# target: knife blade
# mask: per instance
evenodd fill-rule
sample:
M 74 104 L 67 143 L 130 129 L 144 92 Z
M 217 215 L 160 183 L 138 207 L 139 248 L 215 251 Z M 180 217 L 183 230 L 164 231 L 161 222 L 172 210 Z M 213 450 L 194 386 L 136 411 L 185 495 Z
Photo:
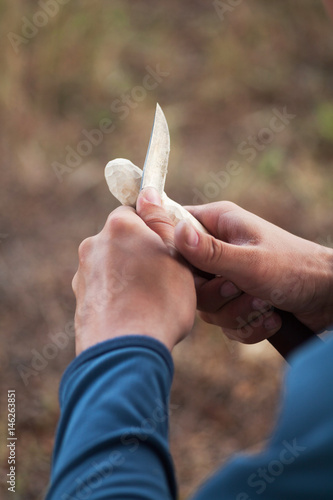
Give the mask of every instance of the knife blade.
M 143 169 L 142 181 L 141 182 L 140 191 L 147 187 L 154 187 L 158 192 L 161 197 L 164 189 L 167 172 L 170 149 L 170 137 L 168 125 L 164 114 L 158 103 L 157 105 L 153 125 L 148 148 Z

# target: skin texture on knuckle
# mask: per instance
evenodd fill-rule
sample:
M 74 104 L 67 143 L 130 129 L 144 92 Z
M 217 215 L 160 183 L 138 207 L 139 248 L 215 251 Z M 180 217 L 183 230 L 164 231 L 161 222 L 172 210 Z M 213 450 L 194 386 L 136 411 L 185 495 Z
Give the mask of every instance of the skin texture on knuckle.
M 190 206 L 184 207 L 193 214 L 197 216 L 202 218 L 206 212 L 210 214 L 216 213 L 217 215 L 226 213 L 231 211 L 240 210 L 244 210 L 233 202 L 229 201 L 217 201 L 206 204 Z
M 172 221 L 164 209 L 164 208 L 149 204 L 144 204 L 138 214 L 145 224 L 152 229 L 159 224 L 164 225 L 170 227 L 173 231 L 174 225 Z
M 126 233 L 134 231 L 136 227 L 138 221 L 135 220 L 133 216 L 134 214 L 134 210 L 126 210 L 130 207 L 120 207 L 109 215 L 102 231 L 103 236 L 105 234 L 112 238 L 116 237 L 120 237 Z M 120 208 L 126 209 L 121 211 Z
M 204 205 L 188 207 L 188 211 L 193 215 L 207 228 L 209 232 L 216 236 L 220 233 L 220 228 L 225 224 L 225 220 L 229 218 L 235 222 L 236 218 L 244 210 L 233 202 L 225 201 L 221 202 L 215 202 Z
M 214 273 L 219 274 L 218 266 L 221 266 L 222 261 L 223 257 L 223 247 L 221 242 L 212 237 L 205 241 L 207 242 L 204 254 L 204 260 L 211 265 L 214 266 Z
M 160 226 L 173 232 L 174 228 L 174 226 L 171 220 L 164 212 L 160 212 L 158 213 L 154 211 L 155 212 L 149 212 L 145 214 L 144 215 L 143 219 L 147 226 L 151 228 L 153 230 L 158 227 Z
M 140 216 L 148 228 L 150 229 L 160 237 L 168 248 L 175 249 L 174 236 L 174 224 L 166 213 L 162 208 L 154 207 L 154 210 L 145 210 L 140 213 Z
M 238 213 L 244 210 L 239 206 L 235 203 L 231 201 L 223 201 L 221 202 L 216 202 L 216 206 L 214 207 L 218 213 L 224 215 L 227 213 L 232 212 L 230 213 L 238 212 Z
M 93 239 L 94 238 L 90 237 L 82 241 L 78 249 L 79 262 L 80 266 L 82 266 L 86 265 L 87 261 L 89 258 L 91 254 L 93 245 Z

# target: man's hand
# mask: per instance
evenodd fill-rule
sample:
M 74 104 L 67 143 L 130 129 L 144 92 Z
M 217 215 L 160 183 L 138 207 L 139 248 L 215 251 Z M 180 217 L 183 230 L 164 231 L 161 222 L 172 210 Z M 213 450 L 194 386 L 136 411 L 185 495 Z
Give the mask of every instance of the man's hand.
M 183 221 L 176 226 L 175 235 L 176 247 L 186 260 L 198 269 L 219 276 L 211 281 L 197 277 L 196 282 L 198 307 L 204 320 L 222 327 L 224 332 L 230 337 L 246 343 L 254 343 L 269 337 L 278 331 L 281 325 L 281 318 L 270 310 L 272 306 L 294 313 L 299 320 L 315 331 L 325 328 L 333 322 L 333 250 L 295 236 L 252 214 L 229 202 L 220 202 L 201 206 L 187 208 L 207 229 L 213 236 L 199 233 Z
M 121 207 L 111 213 L 102 231 L 97 235 L 83 241 L 79 249 L 79 268 L 73 280 L 73 288 L 77 301 L 75 320 L 76 334 L 76 354 L 99 342 L 122 335 L 139 334 L 150 336 L 164 343 L 170 350 L 191 331 L 195 313 L 195 288 L 192 274 L 184 262 L 174 249 L 174 226 L 162 208 L 158 206 L 159 198 L 153 199 L 157 204 L 152 203 L 147 198 L 152 196 L 151 189 L 141 195 L 138 205 L 143 221 L 133 209 L 128 207 Z

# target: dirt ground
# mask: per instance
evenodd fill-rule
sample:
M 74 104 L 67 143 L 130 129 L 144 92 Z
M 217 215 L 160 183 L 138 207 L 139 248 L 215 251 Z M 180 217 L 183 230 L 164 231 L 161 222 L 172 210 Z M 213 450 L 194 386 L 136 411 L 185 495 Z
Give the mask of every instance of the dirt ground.
M 30 0 L 0 1 L 1 61 L 0 94 L 1 134 L 0 308 L 1 320 L 0 353 L 0 381 L 0 498 L 15 498 L 7 490 L 7 389 L 15 389 L 17 402 L 17 469 L 16 500 L 43 500 L 47 486 L 54 435 L 59 413 L 57 390 L 62 373 L 74 355 L 72 323 L 75 305 L 70 282 L 77 268 L 77 246 L 86 237 L 100 231 L 109 212 L 117 206 L 103 179 L 104 164 L 115 157 L 127 157 L 139 166 L 143 165 L 156 103 L 160 103 L 168 119 L 172 141 L 167 188 L 168 195 L 184 205 L 228 199 L 301 236 L 333 247 L 332 216 L 333 188 L 333 27 L 319 2 L 307 0 L 279 1 L 247 0 L 223 12 L 220 2 L 161 0 L 69 1 L 60 3 L 52 0 L 53 10 Z M 181 500 L 185 499 L 209 475 L 238 450 L 261 449 L 276 419 L 285 364 L 266 342 L 256 346 L 239 346 L 226 340 L 219 329 L 206 325 L 198 318 L 192 335 L 174 350 L 176 371 L 171 400 L 171 447 L 177 470 Z M 271 130 L 272 117 L 285 112 L 289 115 L 278 133 Z M 96 136 L 91 132 L 112 121 L 113 131 Z

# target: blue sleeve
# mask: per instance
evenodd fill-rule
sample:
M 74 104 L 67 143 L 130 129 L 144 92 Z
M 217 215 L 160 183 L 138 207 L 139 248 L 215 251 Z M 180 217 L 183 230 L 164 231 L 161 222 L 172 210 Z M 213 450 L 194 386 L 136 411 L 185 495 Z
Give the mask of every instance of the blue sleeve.
M 286 376 L 285 390 L 278 422 L 264 452 L 252 456 L 240 455 L 215 474 L 199 491 L 193 500 L 325 500 L 332 500 L 333 496 L 333 391 L 332 387 L 333 375 L 333 337 L 327 342 L 314 342 L 302 349 L 290 359 L 291 367 Z
M 76 359 L 65 372 L 60 389 L 61 415 L 54 451 L 51 484 L 47 500 L 164 500 L 176 498 L 176 488 L 172 463 L 168 446 L 168 399 L 172 378 L 172 359 L 166 348 L 155 340 L 139 336 L 131 336 L 107 341 L 87 350 Z M 256 455 L 239 455 L 220 470 L 198 491 L 192 500 L 331 500 L 333 496 L 333 389 L 333 338 L 328 342 L 318 345 L 313 344 L 300 351 L 291 361 L 291 367 L 288 371 L 278 424 L 264 451 Z
M 58 427 L 53 457 L 50 488 L 46 500 L 121 500 L 159 500 L 175 499 L 177 495 L 172 462 L 168 445 L 168 401 L 173 373 L 173 363 L 169 351 L 159 342 L 145 336 L 128 336 L 105 341 L 85 351 L 73 361 L 64 374 L 60 388 L 61 417 Z

